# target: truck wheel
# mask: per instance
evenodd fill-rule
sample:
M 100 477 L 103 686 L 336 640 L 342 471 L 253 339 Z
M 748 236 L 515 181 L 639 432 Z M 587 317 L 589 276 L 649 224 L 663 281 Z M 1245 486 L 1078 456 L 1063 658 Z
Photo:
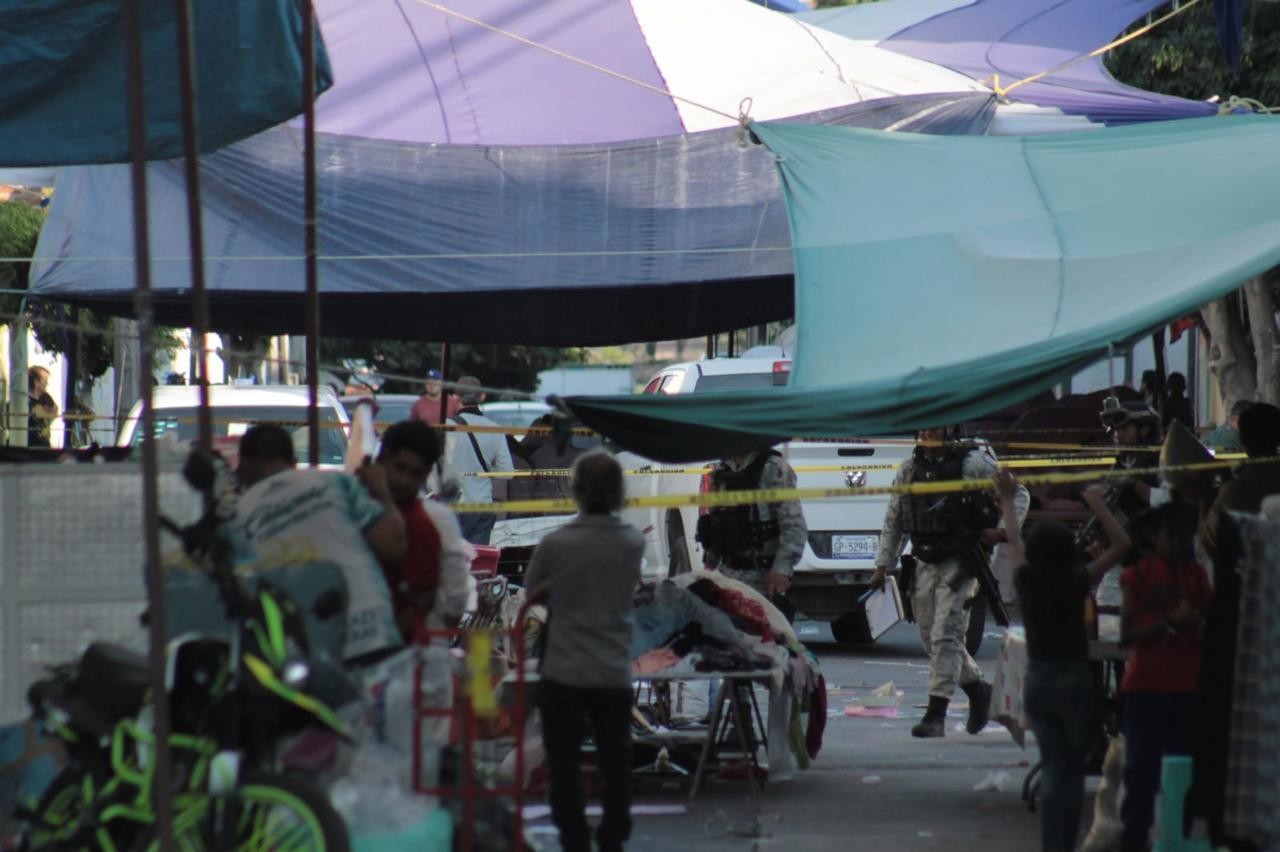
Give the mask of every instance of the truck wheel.
M 692 567 L 681 513 L 677 512 L 668 512 L 666 520 L 666 533 L 669 557 L 668 572 L 669 578 L 689 572 Z
M 872 640 L 865 612 L 859 611 L 846 614 L 832 622 L 831 627 L 832 635 L 836 642 L 841 644 L 862 645 L 870 644 Z
M 988 606 L 986 599 L 979 596 L 974 602 L 970 612 L 970 617 L 966 635 L 966 648 L 971 656 L 976 655 L 983 641 L 987 616 Z

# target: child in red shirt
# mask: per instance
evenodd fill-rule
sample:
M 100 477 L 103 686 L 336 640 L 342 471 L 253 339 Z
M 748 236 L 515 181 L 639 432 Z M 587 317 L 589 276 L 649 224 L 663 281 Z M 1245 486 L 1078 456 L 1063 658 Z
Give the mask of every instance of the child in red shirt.
M 1126 568 L 1121 581 L 1123 591 L 1121 641 L 1132 649 L 1121 686 L 1124 695 L 1125 773 L 1125 796 L 1120 815 L 1124 826 L 1123 850 L 1146 850 L 1164 754 L 1190 754 L 1194 708 L 1201 651 L 1201 628 L 1212 594 L 1207 573 L 1194 559 L 1193 540 L 1198 518 L 1194 509 L 1177 501 L 1158 507 L 1135 521 L 1134 538 L 1140 542 L 1140 557 Z

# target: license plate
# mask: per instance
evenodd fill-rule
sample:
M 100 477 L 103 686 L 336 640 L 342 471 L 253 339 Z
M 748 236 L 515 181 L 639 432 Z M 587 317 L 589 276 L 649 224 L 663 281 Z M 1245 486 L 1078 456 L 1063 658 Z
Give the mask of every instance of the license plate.
M 862 534 L 858 535 L 832 535 L 832 559 L 874 559 L 877 554 L 879 543 L 879 537 L 875 534 Z

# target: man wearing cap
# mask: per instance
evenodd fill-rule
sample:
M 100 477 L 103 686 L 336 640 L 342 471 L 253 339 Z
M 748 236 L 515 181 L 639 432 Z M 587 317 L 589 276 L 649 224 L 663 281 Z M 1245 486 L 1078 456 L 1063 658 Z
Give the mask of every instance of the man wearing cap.
M 452 430 L 447 437 L 446 452 L 447 463 L 446 476 L 457 478 L 460 483 L 462 503 L 492 503 L 494 478 L 476 474 L 512 472 L 513 465 L 505 435 L 498 432 Z M 483 416 L 479 408 L 485 397 L 479 380 L 473 376 L 465 376 L 457 382 L 462 408 L 447 422 L 460 426 L 497 427 L 495 422 Z M 473 544 L 488 545 L 496 517 L 495 513 L 461 512 L 459 518 L 464 538 Z
M 424 392 L 414 404 L 410 413 L 410 419 L 425 422 L 432 425 L 442 424 L 442 398 L 444 398 L 441 372 L 435 368 L 427 371 Z M 444 404 L 443 417 L 448 418 L 456 416 L 461 407 L 461 402 L 455 394 L 449 394 Z

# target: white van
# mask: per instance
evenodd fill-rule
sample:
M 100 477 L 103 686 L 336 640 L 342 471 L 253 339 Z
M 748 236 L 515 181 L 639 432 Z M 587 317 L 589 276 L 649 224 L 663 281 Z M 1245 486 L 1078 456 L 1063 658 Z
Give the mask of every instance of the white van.
M 213 385 L 209 389 L 215 439 L 241 435 L 251 425 L 264 422 L 279 423 L 292 434 L 299 463 L 305 464 L 308 457 L 307 411 L 309 404 L 309 389 L 305 386 L 243 386 Z M 184 446 L 198 439 L 199 388 L 195 386 L 157 386 L 153 391 L 155 434 L 158 439 L 171 436 Z M 326 386 L 319 389 L 320 439 L 320 468 L 342 470 L 348 443 L 349 418 L 337 396 Z M 139 400 L 133 406 L 119 433 L 117 447 L 140 446 L 143 435 L 140 427 L 142 406 Z

